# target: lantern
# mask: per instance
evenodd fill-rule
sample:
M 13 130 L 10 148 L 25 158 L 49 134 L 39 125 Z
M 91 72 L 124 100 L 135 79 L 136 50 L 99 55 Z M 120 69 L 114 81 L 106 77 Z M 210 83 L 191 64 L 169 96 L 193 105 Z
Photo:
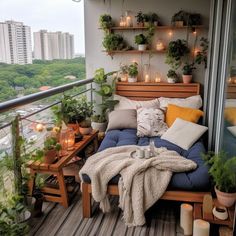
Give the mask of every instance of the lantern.
M 143 73 L 143 78 L 144 82 L 151 82 L 150 73 L 150 64 L 144 64 Z
M 132 27 L 133 23 L 132 25 L 132 18 L 129 11 L 126 11 L 125 16 L 126 21 L 126 25 L 124 26 L 131 27 Z
M 62 155 L 66 155 L 67 153 L 66 151 L 72 150 L 74 149 L 75 139 L 75 134 L 73 130 L 74 129 L 68 128 L 66 129 L 62 129 L 60 135 L 60 143 L 62 147 Z
M 120 27 L 125 27 L 126 25 L 126 18 L 122 15 L 120 18 L 120 24 L 119 22 Z
M 161 81 L 161 74 L 160 73 L 156 73 L 155 80 L 156 83 L 160 83 Z
M 160 40 L 158 40 L 156 46 L 156 50 L 159 51 L 163 51 L 165 47 L 164 46 L 163 42 Z

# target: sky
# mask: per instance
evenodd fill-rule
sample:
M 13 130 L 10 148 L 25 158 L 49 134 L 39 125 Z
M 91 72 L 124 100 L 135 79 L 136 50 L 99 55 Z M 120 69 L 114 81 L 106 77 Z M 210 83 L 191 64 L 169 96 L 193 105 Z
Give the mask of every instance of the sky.
M 0 22 L 8 20 L 13 20 L 22 22 L 26 25 L 31 26 L 31 34 L 42 29 L 45 29 L 49 31 L 57 31 L 68 32 L 74 35 L 75 47 L 75 53 L 80 53 L 84 54 L 85 49 L 84 48 L 84 0 L 81 0 L 81 2 L 75 2 L 72 0 L 0 0 Z

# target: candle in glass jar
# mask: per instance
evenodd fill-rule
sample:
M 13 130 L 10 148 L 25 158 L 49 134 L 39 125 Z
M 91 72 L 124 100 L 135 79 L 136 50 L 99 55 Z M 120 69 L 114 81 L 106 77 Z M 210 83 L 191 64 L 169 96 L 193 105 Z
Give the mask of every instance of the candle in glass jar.
M 146 74 L 145 77 L 145 82 L 150 82 L 150 79 L 148 74 Z
M 210 224 L 207 222 L 203 220 L 199 219 L 195 220 L 194 219 L 193 235 L 194 236 L 209 236 L 210 230 Z
M 161 82 L 161 78 L 160 77 L 156 77 L 155 80 L 156 83 L 160 83 Z
M 157 41 L 156 50 L 159 51 L 163 51 L 164 49 L 164 45 L 160 40 L 158 43 Z
M 126 25 L 127 27 L 131 27 L 132 25 L 131 17 L 129 16 L 127 16 L 126 19 Z
M 184 235 L 192 235 L 193 227 L 193 207 L 191 205 L 187 204 L 181 204 L 180 221 L 180 225 L 182 228 L 184 232 Z

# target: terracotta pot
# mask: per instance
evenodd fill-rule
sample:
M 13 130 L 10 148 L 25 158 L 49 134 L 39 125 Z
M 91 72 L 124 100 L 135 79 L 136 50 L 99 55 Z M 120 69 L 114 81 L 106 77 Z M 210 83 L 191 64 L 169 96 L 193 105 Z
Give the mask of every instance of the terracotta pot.
M 46 153 L 45 151 L 44 159 L 44 163 L 49 164 L 51 164 L 56 160 L 58 152 L 54 149 L 50 150 L 49 149 Z
M 137 82 L 137 77 L 128 77 L 128 82 L 132 83 Z
M 215 186 L 215 190 L 217 197 L 217 199 L 219 203 L 226 207 L 230 207 L 233 206 L 236 201 L 236 193 L 227 193 L 219 191 Z
M 192 79 L 192 75 L 182 75 L 183 83 L 187 84 L 190 83 L 191 83 Z
M 138 44 L 138 49 L 139 51 L 143 51 L 147 50 L 147 45 L 145 44 L 140 44 L 139 46 Z
M 184 26 L 184 22 L 182 21 L 175 21 L 174 23 L 175 27 L 183 27 Z
M 99 130 L 99 132 L 105 132 L 107 127 L 107 122 L 104 123 L 92 122 L 92 124 L 91 124 L 93 129 L 95 130 Z
M 82 128 L 81 126 L 79 129 L 81 134 L 83 135 L 87 135 L 91 133 L 92 131 L 92 127 Z

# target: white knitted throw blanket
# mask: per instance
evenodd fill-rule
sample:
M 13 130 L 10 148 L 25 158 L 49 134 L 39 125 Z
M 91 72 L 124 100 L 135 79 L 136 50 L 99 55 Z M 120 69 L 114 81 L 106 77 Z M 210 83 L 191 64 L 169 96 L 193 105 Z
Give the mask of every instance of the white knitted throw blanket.
M 149 159 L 135 159 L 130 157 L 131 152 L 136 150 L 137 146 L 133 145 L 110 148 L 97 153 L 90 157 L 80 171 L 80 178 L 82 179 L 82 174 L 85 174 L 89 176 L 91 180 L 92 195 L 95 201 L 100 202 L 100 207 L 104 212 L 108 212 L 111 209 L 107 195 L 107 186 L 109 181 L 119 173 L 121 176 L 118 183 L 119 191 L 119 206 L 123 211 L 123 217 L 127 226 L 140 226 L 146 223 L 144 213 L 149 208 L 163 195 L 171 179 L 173 172 L 183 172 L 192 170 L 198 167 L 196 163 L 181 156 L 176 151 L 170 151 L 165 148 L 155 148 L 157 155 Z

